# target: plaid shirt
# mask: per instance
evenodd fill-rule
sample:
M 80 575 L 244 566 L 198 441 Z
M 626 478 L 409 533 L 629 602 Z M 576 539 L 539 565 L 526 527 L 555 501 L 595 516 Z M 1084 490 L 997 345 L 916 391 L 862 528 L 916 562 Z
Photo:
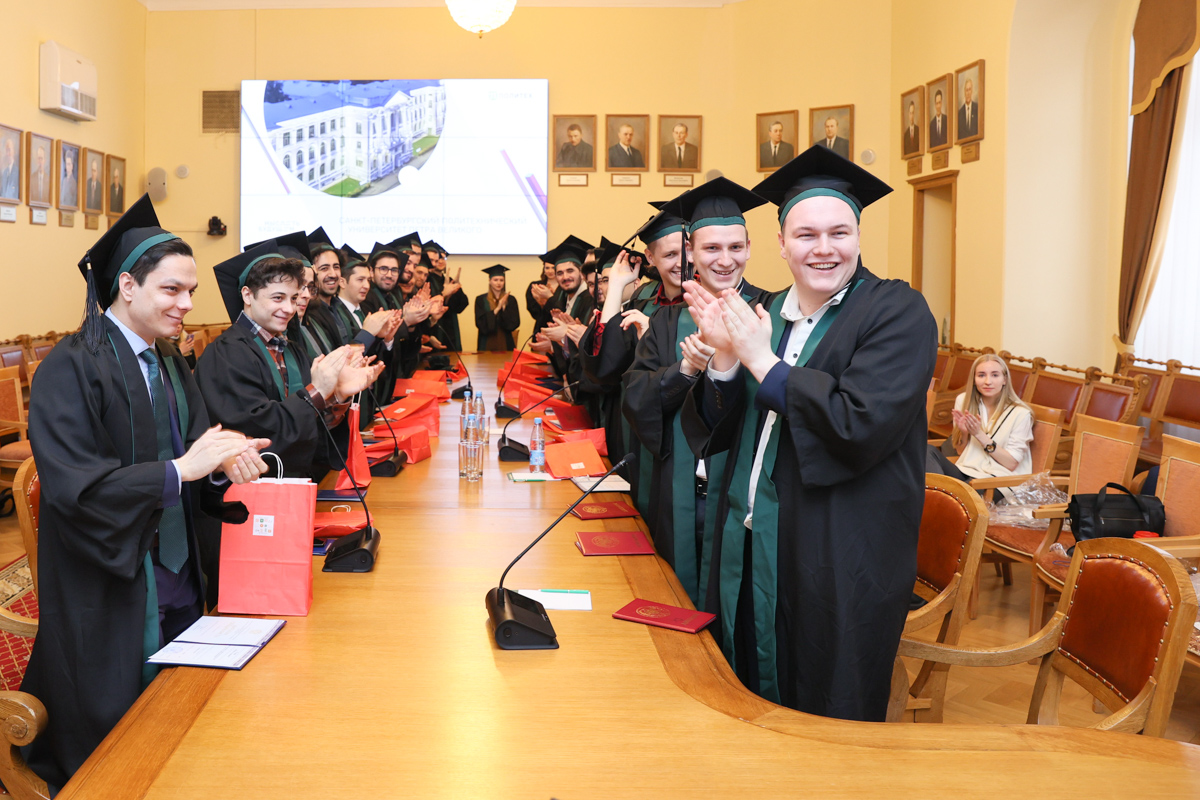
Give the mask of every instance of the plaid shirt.
M 288 343 L 287 335 L 272 336 L 270 332 L 258 324 L 243 311 L 237 321 L 264 342 L 280 373 L 286 398 L 288 391 L 288 373 L 284 353 Z M 332 428 L 342 423 L 350 403 L 328 403 L 322 394 L 316 391 L 314 386 L 310 383 L 305 390 L 315 408 L 321 413 L 327 425 Z

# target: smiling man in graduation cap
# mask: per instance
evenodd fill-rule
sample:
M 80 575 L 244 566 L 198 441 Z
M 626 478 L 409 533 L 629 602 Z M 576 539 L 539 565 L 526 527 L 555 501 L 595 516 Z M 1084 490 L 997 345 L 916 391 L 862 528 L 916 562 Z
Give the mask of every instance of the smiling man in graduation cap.
M 157 672 L 144 660 L 192 624 L 204 611 L 193 516 L 201 507 L 221 516 L 224 486 L 256 479 L 267 468 L 256 451 L 270 442 L 210 426 L 205 404 L 183 357 L 162 340 L 178 336 L 198 281 L 190 246 L 160 227 L 148 195 L 141 197 L 88 252 L 78 266 L 89 284 L 82 331 L 61 340 L 41 364 L 31 386 L 29 435 L 41 483 L 39 628 L 22 688 L 43 700 L 53 724 L 26 751 L 27 762 L 55 790 L 60 789 L 123 715 Z
M 561 350 L 556 350 L 554 345 L 562 345 L 566 340 L 566 326 L 553 322 L 556 310 L 582 322 L 589 316 L 594 306 L 594 299 L 588 291 L 582 267 L 592 245 L 576 236 L 568 235 L 558 246 L 544 255 L 543 259 L 554 263 L 559 289 L 544 308 L 545 323 L 530 347 L 531 350 L 558 357 L 560 365 L 555 367 L 561 376 L 565 356 Z
M 705 523 L 709 481 L 721 464 L 693 456 L 681 427 L 680 410 L 687 394 L 704 369 L 711 354 L 685 304 L 677 303 L 665 306 L 650 317 L 648 329 L 637 344 L 634 362 L 625 376 L 624 413 L 632 431 L 650 455 L 650 471 L 640 468 L 638 493 L 646 505 L 639 508 L 655 540 L 656 549 L 672 566 L 696 608 L 712 612 L 706 592 L 713 526 Z M 664 204 L 663 213 L 683 221 L 685 254 L 695 260 L 695 275 L 713 292 L 729 289 L 753 300 L 763 293 L 742 278 L 751 252 L 744 214 L 767 201 L 729 179 L 717 178 Z M 670 281 L 671 264 L 663 263 L 660 275 Z M 682 274 L 688 274 L 685 260 Z
M 685 294 L 706 341 L 715 351 L 711 364 L 683 406 L 683 426 L 695 451 L 707 457 L 722 452 L 728 458 L 712 513 L 717 527 L 713 571 L 723 648 L 744 684 L 764 697 L 811 714 L 881 722 L 885 716 L 893 664 L 915 580 L 918 531 L 924 499 L 925 393 L 934 368 L 938 329 L 923 297 L 903 281 L 879 279 L 860 264 L 859 221 L 863 209 L 892 190 L 874 176 L 824 147 L 815 146 L 788 163 L 754 189 L 779 207 L 781 253 L 795 281 L 788 290 L 765 296 L 754 309 L 734 292 L 715 293 L 691 282 Z

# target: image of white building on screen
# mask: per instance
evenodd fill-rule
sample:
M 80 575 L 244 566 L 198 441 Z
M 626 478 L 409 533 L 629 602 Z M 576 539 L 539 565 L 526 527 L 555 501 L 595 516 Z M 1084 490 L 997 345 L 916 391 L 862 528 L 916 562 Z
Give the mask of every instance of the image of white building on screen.
M 264 95 L 264 116 L 269 143 L 281 168 L 312 188 L 345 197 L 377 195 L 398 185 L 398 170 L 409 165 L 419 169 L 431 155 L 445 126 L 446 94 L 441 81 L 382 80 L 378 81 L 269 81 Z

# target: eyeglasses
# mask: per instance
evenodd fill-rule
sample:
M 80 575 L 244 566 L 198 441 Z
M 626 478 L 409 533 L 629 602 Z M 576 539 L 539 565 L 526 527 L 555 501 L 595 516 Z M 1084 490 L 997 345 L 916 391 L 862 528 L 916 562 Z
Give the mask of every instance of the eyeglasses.
M 400 273 L 400 269 L 397 267 L 380 267 L 379 266 L 375 267 L 375 272 L 386 275 L 389 274 L 394 274 L 398 275 Z

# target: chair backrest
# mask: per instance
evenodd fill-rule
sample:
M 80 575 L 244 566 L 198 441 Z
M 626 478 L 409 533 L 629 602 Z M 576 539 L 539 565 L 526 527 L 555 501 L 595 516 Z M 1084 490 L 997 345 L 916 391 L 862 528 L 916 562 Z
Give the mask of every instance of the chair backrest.
M 946 367 L 951 359 L 951 355 L 949 351 L 939 347 L 936 357 L 933 379 L 935 387 L 939 386 L 942 379 L 945 373 Z
M 0 366 L 0 381 L 9 378 L 13 378 L 20 379 L 20 366 L 4 367 Z
M 975 359 L 974 353 L 959 353 L 954 358 L 952 362 L 948 367 L 943 386 L 943 391 L 954 391 L 962 389 L 967 386 L 971 378 L 971 368 Z
M 25 423 L 25 409 L 22 394 L 22 389 L 19 378 L 11 375 L 7 377 L 0 377 L 0 421 Z
M 1200 536 L 1200 443 L 1164 435 L 1159 477 L 1155 493 L 1163 502 L 1166 515 L 1165 537 Z
M 1033 415 L 1033 440 L 1031 444 L 1031 469 L 1034 474 L 1051 471 L 1054 465 L 1063 427 L 1062 421 L 1064 412 L 1060 409 L 1031 404 Z
M 1079 404 L 1079 412 L 1088 416 L 1120 422 L 1132 422 L 1137 418 L 1140 405 L 1140 387 L 1133 385 L 1125 385 L 1094 380 L 1088 382 Z
M 55 345 L 53 342 L 45 342 L 47 343 L 35 344 L 33 347 L 33 361 L 39 361 L 45 358 L 53 349 Z
M 201 356 L 209 341 L 209 338 L 206 330 L 199 330 L 193 333 L 194 338 L 193 341 L 194 355 L 198 358 Z
M 1191 428 L 1200 428 L 1200 376 L 1177 372 L 1169 376 L 1163 383 L 1157 406 L 1152 415 L 1158 422 L 1181 425 Z
M 0 346 L 0 366 L 7 367 L 17 367 L 21 381 L 27 383 L 28 377 L 26 367 L 26 353 L 24 347 L 20 345 L 8 345 L 4 346 Z
M 1014 393 L 1019 397 L 1025 399 L 1027 389 L 1030 389 L 1030 379 L 1033 373 L 1033 369 L 1022 365 L 1009 363 L 1009 370 L 1011 383 Z
M 1126 487 L 1130 486 L 1139 453 L 1144 430 L 1141 426 L 1131 425 L 1094 418 L 1082 414 L 1077 417 L 1069 483 L 1067 494 L 1096 494 L 1107 482 L 1117 482 Z
M 38 367 L 40 366 L 41 360 L 31 361 L 27 366 L 30 381 L 32 381 Z
M 34 594 L 38 594 L 38 542 L 40 499 L 40 484 L 33 457 L 25 460 L 17 471 L 13 489 L 16 510 L 33 582 Z
M 925 498 L 919 534 L 917 560 L 917 584 L 929 591 L 920 593 L 938 595 L 950 591 L 956 591 L 950 624 L 944 643 L 956 644 L 958 634 L 967 617 L 967 603 L 978 568 L 988 521 L 988 513 L 978 493 L 961 481 L 947 476 L 926 473 Z
M 1035 372 L 1028 402 L 1064 410 L 1064 424 L 1070 427 L 1082 396 L 1087 378 L 1048 372 L 1040 369 Z
M 1139 411 L 1141 415 L 1148 416 L 1153 410 L 1155 401 L 1163 380 L 1168 375 L 1167 371 L 1132 365 L 1121 370 L 1122 374 L 1132 377 L 1143 377 L 1147 379 L 1147 383 L 1142 393 Z
M 1137 540 L 1096 539 L 1078 543 L 1057 609 L 1065 618 L 1058 646 L 1043 660 L 1038 685 L 1054 671 L 1079 683 L 1111 711 L 1118 711 L 1152 690 L 1142 731 L 1147 735 L 1163 736 L 1197 610 L 1196 594 L 1186 573 L 1176 559 Z
M 936 389 L 938 381 L 936 376 L 931 379 L 927 392 L 927 401 L 926 405 L 927 417 L 927 428 L 932 424 L 937 398 L 937 393 Z

